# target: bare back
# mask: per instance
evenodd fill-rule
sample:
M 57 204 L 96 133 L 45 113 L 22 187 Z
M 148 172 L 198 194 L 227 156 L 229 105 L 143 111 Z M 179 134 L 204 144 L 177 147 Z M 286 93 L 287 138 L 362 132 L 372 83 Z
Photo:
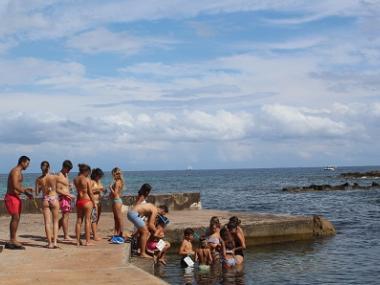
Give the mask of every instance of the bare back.
M 90 179 L 82 175 L 80 175 L 74 178 L 74 184 L 77 190 L 77 199 L 90 199 L 89 192 L 90 190 L 91 192 L 91 186 Z
M 38 177 L 36 181 L 36 183 L 37 193 L 42 192 L 44 196 L 56 196 L 57 194 L 56 190 L 57 188 L 57 182 L 58 176 L 56 175 L 47 174 L 47 175 Z
M 212 262 L 212 257 L 211 252 L 209 248 L 200 248 L 196 250 L 196 259 L 198 260 L 199 264 L 206 265 L 210 265 Z
M 56 190 L 59 194 L 63 194 L 64 193 L 68 195 L 70 194 L 70 185 L 68 177 L 66 176 L 61 172 L 59 172 L 59 173 L 57 176 L 56 186 Z

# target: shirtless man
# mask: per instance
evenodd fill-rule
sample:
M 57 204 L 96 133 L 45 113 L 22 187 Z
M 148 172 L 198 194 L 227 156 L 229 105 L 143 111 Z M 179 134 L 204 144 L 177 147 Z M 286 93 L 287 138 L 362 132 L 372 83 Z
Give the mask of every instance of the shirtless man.
M 89 246 L 94 244 L 90 242 L 91 218 L 91 213 L 92 209 L 96 207 L 94 196 L 92 190 L 91 180 L 90 180 L 89 176 L 91 172 L 91 168 L 85 164 L 78 164 L 79 170 L 78 176 L 74 177 L 74 184 L 77 190 L 77 199 L 76 206 L 77 210 L 76 233 L 77 246 L 82 245 Z M 85 218 L 85 233 L 86 243 L 83 245 L 80 239 L 81 232 L 81 228 L 83 221 Z
M 31 159 L 26 156 L 21 156 L 18 161 L 18 165 L 11 170 L 8 177 L 7 186 L 7 192 L 4 199 L 6 208 L 8 212 L 11 216 L 10 227 L 10 242 L 5 244 L 5 248 L 12 249 L 25 249 L 17 239 L 17 231 L 22 209 L 22 203 L 20 198 L 20 194 L 25 194 L 29 198 L 33 198 L 33 188 L 25 188 L 22 186 L 23 178 L 22 172 L 28 168 Z
M 63 228 L 64 237 L 64 241 L 72 241 L 68 233 L 68 225 L 69 217 L 71 210 L 71 201 L 75 196 L 71 195 L 70 192 L 71 185 L 70 184 L 68 175 L 71 170 L 73 166 L 70 160 L 64 160 L 61 171 L 58 173 L 57 184 L 57 192 L 60 194 L 59 197 L 60 208 L 62 213 L 62 217 L 59 221 L 59 228 Z
M 127 216 L 129 221 L 133 223 L 138 230 L 139 234 L 139 239 L 140 255 L 141 257 L 152 258 L 146 252 L 146 244 L 150 233 L 153 234 L 157 231 L 155 224 L 157 215 L 161 215 L 163 216 L 167 214 L 168 210 L 167 206 L 163 205 L 157 207 L 150 203 L 146 203 L 142 204 L 135 205 L 130 211 L 129 209 Z M 148 217 L 147 223 L 146 225 L 142 217 Z

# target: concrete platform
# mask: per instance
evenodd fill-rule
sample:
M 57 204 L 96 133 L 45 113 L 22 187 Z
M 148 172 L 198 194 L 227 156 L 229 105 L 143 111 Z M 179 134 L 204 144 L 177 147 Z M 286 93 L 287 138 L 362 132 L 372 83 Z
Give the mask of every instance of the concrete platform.
M 45 241 L 42 215 L 30 214 L 22 217 L 19 229 L 19 240 L 24 243 L 26 250 L 8 250 L 4 249 L 0 256 L 0 285 L 49 284 L 68 284 L 73 285 L 80 284 L 143 284 L 162 285 L 167 283 L 157 278 L 135 266 L 129 262 L 129 244 L 119 245 L 109 244 L 106 239 L 96 242 L 96 246 L 86 247 L 77 247 L 76 245 L 68 243 L 59 243 L 61 249 L 44 249 Z M 4 244 L 4 239 L 8 239 L 8 227 L 9 219 L 6 217 L 0 217 L 0 244 Z M 112 215 L 108 214 L 103 217 L 100 234 L 105 238 L 110 232 L 112 221 Z M 70 224 L 71 232 L 74 229 L 73 218 Z
M 210 217 L 215 216 L 219 217 L 222 224 L 226 224 L 231 216 L 237 216 L 242 220 L 241 224 L 246 236 L 248 245 L 257 245 L 311 239 L 315 238 L 335 235 L 335 230 L 332 224 L 327 220 L 319 216 L 298 216 L 284 215 L 262 214 L 242 212 L 232 212 L 212 210 L 186 210 L 182 211 L 171 211 L 168 216 L 171 222 L 167 228 L 166 239 L 175 244 L 180 242 L 182 238 L 184 229 L 189 226 L 194 229 L 196 233 L 200 236 L 205 233 L 209 223 Z

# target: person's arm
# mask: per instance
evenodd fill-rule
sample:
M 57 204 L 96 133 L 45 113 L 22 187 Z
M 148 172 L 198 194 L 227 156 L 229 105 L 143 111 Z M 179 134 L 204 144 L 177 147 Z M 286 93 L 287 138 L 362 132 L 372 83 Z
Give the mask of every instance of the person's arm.
M 157 215 L 157 211 L 156 207 L 152 206 L 151 215 L 149 216 L 148 223 L 148 230 L 150 230 L 153 234 L 156 230 L 155 223 Z
M 241 228 L 239 226 L 238 230 L 239 229 L 237 232 L 237 237 L 239 238 L 241 246 L 242 249 L 246 249 L 246 243 L 244 234 Z
M 33 198 L 33 193 L 32 195 L 33 189 L 31 188 L 24 188 L 21 183 L 20 180 L 21 180 L 20 173 L 15 171 L 11 175 L 11 179 L 13 190 L 14 191 L 20 194 L 25 194 L 29 198 Z
M 208 250 L 208 255 L 210 264 L 214 263 L 213 262 L 213 258 L 210 250 Z
M 39 183 L 39 179 L 38 177 L 35 181 L 35 196 L 39 196 L 38 195 L 40 192 Z
M 92 200 L 93 206 L 94 207 L 96 207 L 95 200 L 91 187 L 91 182 L 87 177 L 86 181 L 87 179 L 86 183 L 87 193 L 89 195 L 91 202 Z
M 198 254 L 198 250 L 196 250 L 195 253 L 195 260 L 194 258 L 195 262 L 198 262 L 199 258 Z

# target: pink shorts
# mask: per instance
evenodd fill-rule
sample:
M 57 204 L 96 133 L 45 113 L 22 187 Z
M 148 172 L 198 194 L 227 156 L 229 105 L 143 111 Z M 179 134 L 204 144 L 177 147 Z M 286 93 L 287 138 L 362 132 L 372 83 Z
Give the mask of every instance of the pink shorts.
M 157 247 L 158 242 L 154 241 L 148 241 L 146 245 L 146 249 L 149 251 L 153 252 L 157 250 L 156 245 Z
M 22 206 L 22 202 L 20 198 L 16 195 L 8 194 L 6 194 L 4 199 L 6 208 L 9 214 L 12 215 L 19 215 L 21 214 Z
M 60 202 L 60 208 L 62 213 L 67 213 L 71 212 L 72 207 L 71 206 L 71 199 L 65 196 L 62 196 L 60 199 L 59 204 Z

